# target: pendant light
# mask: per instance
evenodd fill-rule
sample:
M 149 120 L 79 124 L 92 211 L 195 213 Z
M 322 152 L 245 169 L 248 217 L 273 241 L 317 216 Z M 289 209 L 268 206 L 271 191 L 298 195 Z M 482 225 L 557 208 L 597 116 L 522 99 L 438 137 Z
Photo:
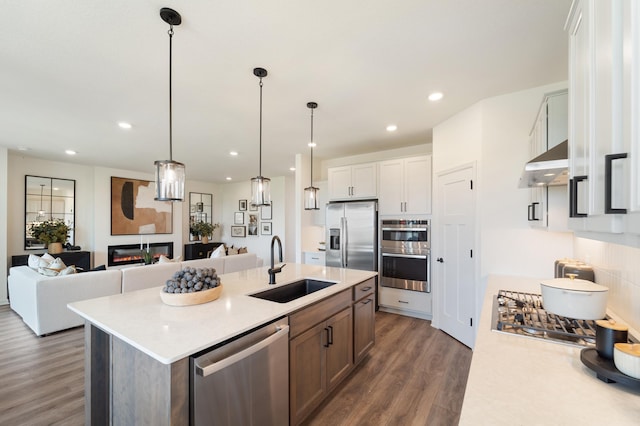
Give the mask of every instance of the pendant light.
M 318 194 L 319 188 L 313 186 L 313 148 L 315 147 L 315 143 L 313 141 L 313 111 L 319 105 L 315 102 L 310 102 L 306 104 L 311 111 L 311 136 L 309 145 L 311 153 L 310 160 L 310 186 L 304 189 L 304 210 L 319 210 L 318 201 Z
M 172 47 L 173 25 L 181 25 L 181 15 L 173 9 L 167 8 L 161 8 L 160 13 L 161 19 L 170 25 L 168 33 L 169 37 L 169 160 L 159 160 L 154 162 L 156 168 L 155 173 L 156 194 L 154 199 L 158 201 L 183 201 L 184 197 L 185 175 L 185 168 L 184 164 L 172 160 Z
M 45 217 L 46 212 L 45 211 L 43 208 L 43 192 L 44 184 L 40 184 L 41 188 L 40 206 L 40 210 L 38 211 L 36 219 L 38 220 L 40 219 L 44 219 Z
M 267 76 L 267 70 L 263 68 L 254 68 L 253 74 L 259 78 L 260 96 L 260 110 L 259 133 L 259 173 L 257 177 L 251 179 L 251 205 L 254 206 L 271 205 L 270 190 L 270 179 L 262 176 L 261 164 L 262 156 L 262 86 L 263 88 L 262 78 Z

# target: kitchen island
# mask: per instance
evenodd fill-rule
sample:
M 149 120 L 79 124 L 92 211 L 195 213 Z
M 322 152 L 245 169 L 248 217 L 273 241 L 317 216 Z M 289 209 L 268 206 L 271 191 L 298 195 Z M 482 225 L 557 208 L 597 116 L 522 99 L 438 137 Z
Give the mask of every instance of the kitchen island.
M 598 379 L 595 374 L 580 361 L 580 348 L 522 336 L 491 331 L 492 304 L 494 295 L 500 290 L 512 290 L 540 294 L 540 279 L 504 276 L 490 276 L 488 281 L 459 424 L 468 425 L 637 425 L 640 418 L 640 392 L 618 384 L 608 384 Z M 609 315 L 615 317 L 614 313 L 608 311 Z
M 141 420 L 150 424 L 189 424 L 189 356 L 195 354 L 269 322 L 300 310 L 351 288 L 376 276 L 375 272 L 288 263 L 281 273 L 276 275 L 276 287 L 305 278 L 335 282 L 333 285 L 287 303 L 278 303 L 251 297 L 250 294 L 273 288 L 268 282 L 267 267 L 220 275 L 223 289 L 219 299 L 205 304 L 182 307 L 165 305 L 160 298 L 161 284 L 156 288 L 77 302 L 68 307 L 86 319 L 85 333 L 86 417 L 88 424 L 105 424 Z

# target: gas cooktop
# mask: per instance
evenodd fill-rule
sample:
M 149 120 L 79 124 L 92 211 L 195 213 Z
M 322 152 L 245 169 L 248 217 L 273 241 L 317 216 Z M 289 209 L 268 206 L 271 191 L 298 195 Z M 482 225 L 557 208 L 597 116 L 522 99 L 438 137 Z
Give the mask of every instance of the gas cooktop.
M 580 347 L 595 347 L 595 321 L 569 318 L 546 312 L 542 304 L 542 297 L 538 294 L 500 290 L 494 298 L 493 305 L 492 330 L 500 332 L 547 340 L 551 342 Z

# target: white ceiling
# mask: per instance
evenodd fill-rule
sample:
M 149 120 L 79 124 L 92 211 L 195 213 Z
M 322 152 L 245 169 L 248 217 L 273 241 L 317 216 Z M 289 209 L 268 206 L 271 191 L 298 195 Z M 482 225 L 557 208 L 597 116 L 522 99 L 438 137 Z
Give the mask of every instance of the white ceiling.
M 314 119 L 315 159 L 327 159 L 431 142 L 431 128 L 481 99 L 567 79 L 567 36 L 562 29 L 571 0 L 271 0 L 194 0 L 172 1 L 142 0 L 22 0 L 3 2 L 3 22 L 0 26 L 0 144 L 12 149 L 26 148 L 29 156 L 153 173 L 153 161 L 169 158 L 168 79 L 168 25 L 159 18 L 160 7 L 172 7 L 182 15 L 182 25 L 176 27 L 173 42 L 173 159 L 186 163 L 188 178 L 222 183 L 227 175 L 238 181 L 258 175 L 259 86 L 252 68 L 265 67 L 270 74 L 264 79 L 263 142 L 263 176 L 287 175 L 297 153 L 309 154 L 310 112 L 305 103 L 312 101 L 319 103 Z M 442 91 L 446 97 L 434 104 L 426 99 L 432 91 Z M 116 122 L 131 121 L 133 129 L 123 132 Z M 384 131 L 391 122 L 399 126 L 395 134 Z M 77 150 L 76 157 L 65 156 L 64 149 Z M 239 151 L 239 157 L 229 157 L 229 150 Z

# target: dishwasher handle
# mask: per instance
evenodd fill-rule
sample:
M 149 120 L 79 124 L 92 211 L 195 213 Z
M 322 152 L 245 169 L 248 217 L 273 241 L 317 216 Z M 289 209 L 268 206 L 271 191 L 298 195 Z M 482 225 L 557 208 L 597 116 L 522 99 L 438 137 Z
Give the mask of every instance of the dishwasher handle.
M 196 365 L 196 373 L 202 377 L 206 377 L 227 367 L 243 359 L 248 357 L 273 343 L 281 338 L 288 337 L 289 331 L 289 325 L 283 325 L 278 327 L 277 326 L 277 331 L 266 338 L 249 347 L 221 360 L 205 366 Z

